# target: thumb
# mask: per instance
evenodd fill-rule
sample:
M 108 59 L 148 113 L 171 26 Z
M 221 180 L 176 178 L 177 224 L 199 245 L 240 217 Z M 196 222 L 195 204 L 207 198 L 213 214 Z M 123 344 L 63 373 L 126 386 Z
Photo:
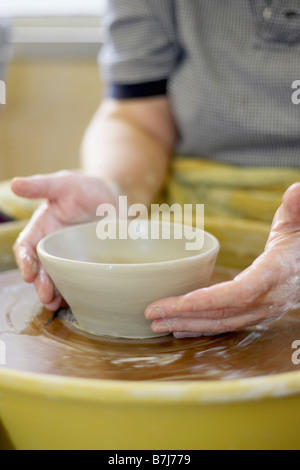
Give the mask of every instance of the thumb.
M 43 175 L 39 175 L 23 178 L 14 178 L 11 183 L 11 188 L 13 192 L 17 195 L 21 197 L 32 199 L 38 199 L 42 198 L 51 199 L 57 199 L 58 196 L 62 196 L 69 191 L 69 184 L 70 176 L 69 172 L 59 172 L 53 174 Z
M 282 204 L 279 210 L 279 215 L 280 222 L 290 224 L 300 224 L 300 183 L 296 183 L 289 187 L 285 194 L 284 193 Z

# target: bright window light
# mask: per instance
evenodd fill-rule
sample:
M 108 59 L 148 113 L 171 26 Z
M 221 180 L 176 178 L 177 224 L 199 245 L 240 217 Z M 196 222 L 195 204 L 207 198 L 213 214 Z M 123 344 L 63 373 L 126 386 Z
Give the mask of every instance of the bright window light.
M 36 16 L 96 16 L 101 15 L 106 0 L 28 0 L 13 0 L 5 1 L 1 0 L 0 5 L 0 17 L 8 16 L 11 17 Z

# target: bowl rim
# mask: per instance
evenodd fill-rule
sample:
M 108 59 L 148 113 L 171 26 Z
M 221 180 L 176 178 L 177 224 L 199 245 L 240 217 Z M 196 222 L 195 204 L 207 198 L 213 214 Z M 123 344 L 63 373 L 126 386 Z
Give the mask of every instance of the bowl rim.
M 51 239 L 56 237 L 65 232 L 91 226 L 96 226 L 98 222 L 89 222 L 91 223 L 80 224 L 65 228 L 48 235 L 41 240 L 40 241 L 37 246 L 37 254 L 47 260 L 57 261 L 61 261 L 65 263 L 82 266 L 100 266 L 104 267 L 111 266 L 118 267 L 118 269 L 128 269 L 128 267 L 138 267 L 142 268 L 149 267 L 165 266 L 165 267 L 180 263 L 195 261 L 210 255 L 214 253 L 218 253 L 220 249 L 220 241 L 211 233 L 193 226 L 193 229 L 201 232 L 212 240 L 213 244 L 211 248 L 201 253 L 191 256 L 163 261 L 157 261 L 145 263 L 128 263 L 124 264 L 118 263 L 105 263 L 91 262 L 71 259 L 53 255 L 46 250 L 45 245 Z M 173 226 L 184 226 L 188 224 L 171 223 Z M 164 224 L 169 222 L 162 221 L 163 225 Z
M 5 370 L 2 365 L 0 369 L 0 390 L 31 395 L 53 400 L 57 398 L 62 399 L 83 400 L 92 403 L 110 403 L 127 404 L 131 403 L 136 405 L 146 403 L 156 405 L 161 404 L 165 405 L 174 403 L 206 405 L 213 404 L 225 404 L 239 402 L 249 402 L 270 399 L 286 398 L 300 394 L 300 371 L 238 379 L 199 381 L 135 381 L 107 380 L 70 377 L 40 373 L 20 371 L 9 369 Z

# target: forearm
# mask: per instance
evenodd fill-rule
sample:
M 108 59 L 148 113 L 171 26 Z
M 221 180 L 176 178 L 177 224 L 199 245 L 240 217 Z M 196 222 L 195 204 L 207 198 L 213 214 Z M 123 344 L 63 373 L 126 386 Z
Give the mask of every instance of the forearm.
M 141 107 L 128 105 L 120 106 L 116 102 L 106 101 L 96 114 L 85 135 L 82 148 L 82 168 L 86 174 L 99 177 L 114 182 L 120 189 L 121 194 L 127 194 L 130 203 L 140 202 L 149 206 L 163 186 L 166 179 L 171 154 L 175 139 L 175 130 L 168 124 L 169 116 L 165 116 L 166 110 L 159 101 L 155 102 L 153 107 L 147 103 L 145 110 Z M 165 126 L 167 131 L 162 131 Z

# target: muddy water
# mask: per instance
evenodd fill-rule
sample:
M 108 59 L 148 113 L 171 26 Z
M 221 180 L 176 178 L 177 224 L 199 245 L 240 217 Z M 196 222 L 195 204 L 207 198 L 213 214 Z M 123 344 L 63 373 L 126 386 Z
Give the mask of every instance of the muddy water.
M 92 336 L 82 332 L 68 309 L 62 310 L 56 315 L 43 308 L 39 302 L 33 287 L 23 283 L 18 272 L 14 271 L 0 275 L 0 339 L 5 345 L 5 354 L 6 364 L 0 367 L 18 370 L 75 377 L 131 381 L 136 380 L 156 381 L 169 380 L 220 380 L 268 375 L 300 370 L 300 365 L 293 364 L 292 356 L 295 351 L 292 347 L 293 342 L 300 339 L 300 311 L 291 312 L 281 320 L 270 325 L 264 325 L 247 329 L 238 333 L 212 337 L 177 340 L 170 336 L 145 340 L 123 340 Z M 214 276 L 213 282 L 229 280 L 234 272 L 218 269 Z

